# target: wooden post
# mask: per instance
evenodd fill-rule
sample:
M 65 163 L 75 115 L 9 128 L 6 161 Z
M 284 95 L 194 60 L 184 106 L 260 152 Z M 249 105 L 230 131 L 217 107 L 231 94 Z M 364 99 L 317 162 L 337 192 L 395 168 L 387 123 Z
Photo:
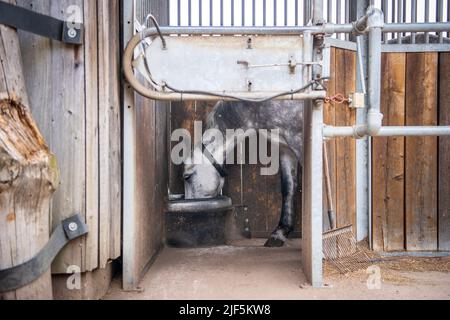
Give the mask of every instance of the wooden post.
M 16 30 L 0 24 L 0 202 L 0 269 L 6 269 L 23 263 L 33 258 L 48 242 L 50 233 L 50 202 L 59 180 L 59 174 L 56 158 L 50 151 L 30 113 L 28 97 L 25 87 L 18 36 Z M 0 294 L 0 299 L 53 299 L 50 271 L 29 285 L 13 292 Z

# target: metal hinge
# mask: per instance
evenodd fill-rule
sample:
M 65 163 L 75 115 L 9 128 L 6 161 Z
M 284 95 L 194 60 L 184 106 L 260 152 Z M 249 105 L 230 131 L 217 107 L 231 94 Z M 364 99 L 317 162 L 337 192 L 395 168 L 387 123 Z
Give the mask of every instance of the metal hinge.
M 234 215 L 239 228 L 241 229 L 241 235 L 248 239 L 252 239 L 252 233 L 250 223 L 249 213 L 249 209 L 248 206 L 241 204 L 243 205 L 238 205 L 234 206 Z
M 79 45 L 83 44 L 83 37 L 84 25 L 80 23 L 68 21 L 64 21 L 45 15 L 14 5 L 1 1 L 0 2 L 0 23 L 18 29 L 36 34 L 45 37 L 66 43 L 71 44 Z
M 63 221 L 60 225 L 56 227 L 51 236 L 49 241 L 43 249 L 32 259 L 20 265 L 4 270 L 0 270 L 0 293 L 16 290 L 25 286 L 31 283 L 43 275 L 50 267 L 53 261 L 61 250 L 70 242 L 87 234 L 89 230 L 80 215 L 76 215 Z

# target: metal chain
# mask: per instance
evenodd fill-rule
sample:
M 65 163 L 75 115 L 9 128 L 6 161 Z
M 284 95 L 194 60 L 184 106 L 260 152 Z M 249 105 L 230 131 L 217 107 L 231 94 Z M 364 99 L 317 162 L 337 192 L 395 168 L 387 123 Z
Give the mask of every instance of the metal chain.
M 342 94 L 337 94 L 335 95 L 330 97 L 326 97 L 325 100 L 326 103 L 332 103 L 340 105 L 343 104 L 350 104 L 351 102 L 350 98 L 346 97 Z

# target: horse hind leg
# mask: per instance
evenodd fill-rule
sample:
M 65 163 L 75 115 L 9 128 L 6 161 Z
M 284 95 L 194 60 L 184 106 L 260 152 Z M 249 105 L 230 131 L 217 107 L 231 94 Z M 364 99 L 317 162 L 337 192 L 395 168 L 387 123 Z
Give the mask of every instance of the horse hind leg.
M 294 230 L 295 210 L 294 204 L 295 192 L 298 185 L 298 160 L 294 152 L 286 147 L 280 150 L 281 183 L 282 187 L 282 206 L 280 222 L 276 230 L 271 235 L 264 246 L 269 247 L 283 247 L 290 233 Z

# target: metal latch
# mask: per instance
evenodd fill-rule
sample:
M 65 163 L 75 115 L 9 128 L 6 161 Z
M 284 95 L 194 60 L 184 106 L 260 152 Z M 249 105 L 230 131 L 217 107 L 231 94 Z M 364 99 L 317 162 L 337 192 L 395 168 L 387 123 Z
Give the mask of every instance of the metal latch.
M 83 37 L 84 25 L 80 23 L 68 21 L 64 21 L 26 9 L 25 8 L 1 1 L 0 2 L 0 23 L 18 29 L 36 34 L 48 38 L 66 43 L 79 45 L 83 44 Z
M 351 93 L 349 97 L 349 107 L 355 109 L 361 109 L 365 108 L 365 94 L 360 92 L 354 92 L 356 93 Z
M 31 283 L 43 275 L 50 267 L 52 263 L 60 251 L 71 241 L 87 234 L 88 230 L 87 226 L 80 215 L 76 215 L 63 221 L 60 225 L 56 227 L 51 236 L 49 241 L 41 251 L 32 259 L 22 264 L 8 269 L 0 270 L 0 293 L 16 290 L 25 286 Z

